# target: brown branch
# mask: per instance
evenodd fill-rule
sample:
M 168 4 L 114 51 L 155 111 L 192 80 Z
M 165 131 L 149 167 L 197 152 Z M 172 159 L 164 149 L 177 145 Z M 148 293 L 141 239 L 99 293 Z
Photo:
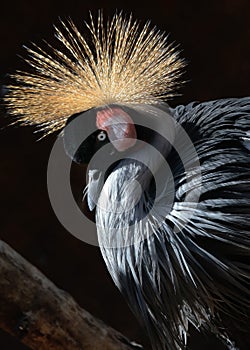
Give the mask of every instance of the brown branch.
M 70 295 L 58 288 L 37 269 L 4 242 L 0 241 L 0 328 L 14 336 L 19 338 L 21 342 L 25 344 L 32 349 L 47 350 L 119 350 L 143 349 L 137 344 L 131 342 L 121 334 L 94 317 L 79 306 Z

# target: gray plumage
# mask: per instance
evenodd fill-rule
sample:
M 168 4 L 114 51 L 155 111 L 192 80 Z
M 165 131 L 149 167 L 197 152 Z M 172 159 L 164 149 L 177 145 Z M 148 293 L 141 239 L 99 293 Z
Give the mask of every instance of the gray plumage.
M 28 61 L 34 70 L 30 73 L 18 72 L 13 76 L 16 81 L 9 87 L 5 100 L 9 112 L 22 124 L 37 124 L 47 133 L 59 130 L 77 118 L 83 122 L 64 129 L 64 143 L 67 154 L 76 162 L 88 164 L 97 150 L 110 143 L 109 159 L 126 150 L 126 157 L 120 159 L 113 168 L 103 175 L 93 167 L 89 173 L 90 182 L 85 191 L 90 209 L 94 209 L 97 200 L 96 219 L 99 243 L 105 262 L 114 281 L 149 334 L 154 350 L 174 350 L 185 347 L 189 322 L 199 329 L 209 329 L 224 340 L 232 350 L 234 346 L 224 327 L 223 319 L 230 318 L 241 330 L 246 329 L 249 323 L 249 268 L 250 166 L 250 98 L 227 99 L 202 103 L 194 103 L 172 109 L 162 103 L 166 98 L 174 96 L 181 83 L 180 77 L 185 64 L 174 47 L 168 43 L 167 36 L 146 23 L 141 29 L 139 23 L 118 13 L 104 26 L 103 15 L 99 13 L 96 27 L 92 17 L 88 26 L 91 46 L 71 21 L 62 24 L 62 29 L 56 29 L 56 36 L 62 45 L 49 53 L 36 47 L 28 49 Z M 152 128 L 136 128 L 138 116 L 153 123 Z M 146 145 L 137 147 L 140 131 L 145 137 Z M 106 131 L 105 143 L 98 142 L 98 133 Z M 162 130 L 167 133 L 167 141 L 160 135 Z M 114 124 L 122 119 L 121 127 Z M 156 187 L 153 178 L 158 178 Z
M 147 201 L 145 194 L 135 208 L 122 216 L 121 212 L 109 210 L 108 196 L 105 211 L 102 204 L 98 206 L 96 215 L 99 242 L 104 260 L 115 283 L 125 297 L 138 318 L 145 326 L 151 338 L 153 349 L 165 349 L 174 350 L 185 346 L 189 322 L 198 328 L 211 330 L 225 341 L 232 350 L 233 345 L 218 316 L 219 312 L 228 315 L 243 327 L 247 327 L 249 320 L 249 268 L 246 261 L 249 254 L 250 199 L 250 162 L 248 133 L 250 129 L 250 98 L 220 100 L 203 103 L 192 103 L 186 106 L 179 106 L 169 111 L 190 137 L 198 155 L 200 166 L 196 164 L 197 159 L 191 159 L 188 145 L 182 144 L 182 157 L 188 161 L 191 169 L 189 173 L 184 171 L 179 158 L 175 156 L 174 147 L 166 157 L 172 172 L 176 189 L 174 203 L 160 229 L 156 227 L 154 221 L 157 217 L 148 216 L 147 221 L 144 226 L 136 220 L 139 211 L 143 210 Z M 132 160 L 124 160 L 116 167 L 107 180 L 104 187 L 110 198 L 120 200 L 129 189 L 124 190 L 124 183 L 133 176 L 136 181 L 145 170 L 142 165 Z M 181 223 L 182 218 L 192 205 L 192 201 L 185 200 L 185 196 L 190 196 L 197 191 L 197 174 L 201 174 L 201 180 L 199 202 L 192 215 L 182 228 L 175 233 L 173 227 Z M 125 236 L 132 233 L 124 230 L 122 222 L 133 219 L 136 227 L 132 232 L 144 230 L 145 239 L 130 245 L 126 244 Z M 182 131 L 177 128 L 176 139 L 180 140 Z M 131 196 L 127 196 L 127 204 L 132 200 Z M 187 183 L 189 176 L 191 180 Z

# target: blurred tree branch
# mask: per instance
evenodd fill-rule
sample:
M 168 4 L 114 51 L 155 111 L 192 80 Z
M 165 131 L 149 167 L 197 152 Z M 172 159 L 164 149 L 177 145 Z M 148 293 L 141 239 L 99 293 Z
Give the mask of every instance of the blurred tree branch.
M 14 336 L 19 338 L 21 342 L 33 349 L 46 350 L 50 349 L 61 350 L 121 350 L 142 349 L 142 347 L 130 341 L 124 336 L 94 317 L 79 306 L 69 294 L 58 288 L 37 269 L 4 242 L 0 240 L 0 328 Z

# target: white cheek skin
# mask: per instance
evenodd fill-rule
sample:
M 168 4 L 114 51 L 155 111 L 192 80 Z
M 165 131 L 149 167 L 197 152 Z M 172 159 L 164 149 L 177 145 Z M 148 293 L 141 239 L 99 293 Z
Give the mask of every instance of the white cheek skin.
M 125 150 L 134 146 L 136 142 L 137 137 L 135 127 L 133 121 L 128 114 L 119 108 L 114 108 L 112 109 L 108 109 L 97 112 L 97 117 L 96 124 L 98 128 L 106 131 L 108 135 L 109 139 L 117 150 L 121 152 Z

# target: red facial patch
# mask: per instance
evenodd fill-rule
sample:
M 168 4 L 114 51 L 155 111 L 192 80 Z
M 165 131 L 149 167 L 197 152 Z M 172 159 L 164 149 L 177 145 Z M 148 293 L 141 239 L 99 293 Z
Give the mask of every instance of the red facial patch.
M 136 132 L 135 126 L 130 116 L 125 112 L 121 109 L 117 107 L 113 108 L 108 108 L 97 112 L 96 121 L 97 128 L 106 131 L 108 135 L 110 141 L 118 151 L 124 151 L 127 149 L 132 147 L 136 142 L 137 137 Z

